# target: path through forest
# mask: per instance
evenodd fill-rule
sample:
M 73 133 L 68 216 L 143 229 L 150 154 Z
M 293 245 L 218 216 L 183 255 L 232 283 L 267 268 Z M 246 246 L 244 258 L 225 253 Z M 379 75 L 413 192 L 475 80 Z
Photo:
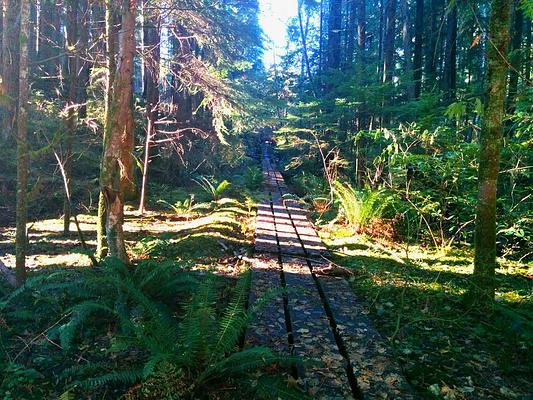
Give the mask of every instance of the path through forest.
M 265 137 L 261 144 L 263 173 L 265 178 L 264 191 L 268 200 L 258 205 L 256 224 L 256 257 L 252 269 L 252 287 L 250 297 L 250 305 L 271 289 L 285 288 L 287 293 L 273 299 L 247 329 L 246 344 L 267 346 L 277 351 L 296 355 L 310 360 L 305 369 L 292 372 L 304 390 L 314 398 L 329 399 L 371 398 L 376 399 L 410 399 L 414 397 L 399 367 L 393 360 L 390 348 L 372 326 L 364 308 L 345 279 L 325 274 L 330 269 L 322 256 L 326 250 L 306 214 L 305 208 L 296 200 L 284 198 L 288 191 L 282 175 L 277 169 L 271 153 L 271 140 Z

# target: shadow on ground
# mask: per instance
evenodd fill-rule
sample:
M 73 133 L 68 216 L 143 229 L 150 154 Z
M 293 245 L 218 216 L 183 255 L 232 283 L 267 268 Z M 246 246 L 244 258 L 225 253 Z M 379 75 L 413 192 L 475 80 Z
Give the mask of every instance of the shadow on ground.
M 532 281 L 527 276 L 527 267 L 501 261 L 500 268 L 497 273 L 497 302 L 492 312 L 481 315 L 465 307 L 462 302 L 462 296 L 469 286 L 472 270 L 471 259 L 465 251 L 446 254 L 431 253 L 418 248 L 413 251 L 408 261 L 402 253 L 362 238 L 360 243 L 335 244 L 332 248 L 334 262 L 351 269 L 355 272 L 352 285 L 357 295 L 364 301 L 381 334 L 391 342 L 409 380 L 423 398 L 434 399 L 432 392 L 449 399 L 473 399 L 530 398 L 528 378 L 533 375 L 533 326 Z

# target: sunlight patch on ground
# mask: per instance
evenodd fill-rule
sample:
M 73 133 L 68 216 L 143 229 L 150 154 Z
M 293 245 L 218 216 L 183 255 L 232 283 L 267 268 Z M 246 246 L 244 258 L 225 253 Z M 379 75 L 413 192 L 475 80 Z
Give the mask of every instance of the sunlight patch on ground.
M 444 293 L 455 296 L 462 296 L 467 289 L 473 272 L 473 252 L 468 249 L 458 249 L 436 250 L 421 246 L 410 245 L 407 249 L 400 244 L 392 246 L 388 243 L 382 243 L 365 235 L 354 234 L 341 227 L 334 226 L 323 229 L 320 233 L 322 238 L 326 244 L 333 252 L 336 262 L 353 269 L 365 277 L 377 287 L 386 287 L 407 288 L 427 293 Z M 532 297 L 531 292 L 525 289 L 530 272 L 527 266 L 518 262 L 498 258 L 499 267 L 496 271 L 498 282 L 498 288 L 496 296 L 498 300 L 512 303 L 530 301 Z
M 205 215 L 199 212 L 184 214 L 169 212 L 148 212 L 141 216 L 134 210 L 126 211 L 124 228 L 127 246 L 135 258 L 139 253 L 139 249 L 144 250 L 142 242 L 150 248 L 151 241 L 160 246 L 166 246 L 169 254 L 174 253 L 181 258 L 191 255 L 208 255 L 219 256 L 229 250 L 230 246 L 247 246 L 253 237 L 253 223 L 249 207 L 232 199 L 220 199 L 214 210 L 207 210 Z M 67 235 L 63 235 L 63 219 L 45 219 L 28 224 L 29 240 L 27 263 L 28 268 L 55 266 L 70 266 L 77 267 L 90 265 L 90 258 L 83 254 L 75 224 L 71 223 L 71 232 Z M 0 228 L 0 258 L 7 266 L 14 266 L 15 262 L 14 227 Z M 96 223 L 97 219 L 95 215 L 79 214 L 78 220 L 88 246 L 93 252 L 96 245 Z

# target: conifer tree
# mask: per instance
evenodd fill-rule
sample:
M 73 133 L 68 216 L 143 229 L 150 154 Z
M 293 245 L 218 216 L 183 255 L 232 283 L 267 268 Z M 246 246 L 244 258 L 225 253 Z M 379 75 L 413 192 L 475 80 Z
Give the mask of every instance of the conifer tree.
M 129 173 L 128 169 L 132 163 L 131 159 L 128 163 L 124 162 L 125 158 L 132 157 L 133 129 L 134 129 L 133 112 L 133 64 L 135 52 L 135 30 L 136 0 L 123 0 L 122 7 L 119 58 L 116 75 L 113 81 L 113 91 L 109 106 L 109 121 L 106 125 L 100 180 L 101 190 L 103 194 L 106 208 L 106 233 L 109 255 L 128 263 L 128 258 L 125 247 L 123 227 L 124 217 L 124 197 L 127 193 L 127 185 L 123 182 L 128 179 Z
M 482 305 L 486 305 L 492 303 L 495 293 L 496 247 L 496 218 L 497 184 L 499 169 L 501 147 L 508 66 L 506 56 L 509 43 L 509 35 L 511 0 L 493 0 L 489 28 L 488 67 L 488 81 L 484 111 L 484 117 L 480 137 L 478 184 L 478 194 L 475 233 L 475 249 L 474 270 L 471 289 L 467 295 L 467 300 Z
M 27 187 L 29 159 L 27 137 L 28 110 L 29 90 L 29 73 L 28 48 L 30 32 L 29 21 L 29 15 L 30 11 L 29 0 L 22 0 L 20 3 L 20 17 L 19 40 L 20 46 L 18 56 L 19 59 L 17 64 L 19 68 L 18 97 L 17 130 L 17 183 L 16 216 L 16 278 L 19 285 L 25 281 L 26 277 L 26 265 L 27 230 L 26 226 L 27 220 Z M 18 54 L 13 54 L 10 56 L 15 56 Z

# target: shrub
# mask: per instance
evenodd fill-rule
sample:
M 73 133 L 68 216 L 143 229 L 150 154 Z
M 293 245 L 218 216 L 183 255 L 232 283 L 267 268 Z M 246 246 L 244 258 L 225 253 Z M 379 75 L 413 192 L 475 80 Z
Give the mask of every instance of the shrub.
M 341 216 L 345 220 L 347 224 L 357 229 L 361 229 L 370 225 L 375 220 L 382 217 L 384 211 L 391 199 L 391 196 L 383 190 L 365 190 L 357 191 L 348 183 L 342 183 L 336 180 L 333 184 L 335 197 L 341 212 Z

